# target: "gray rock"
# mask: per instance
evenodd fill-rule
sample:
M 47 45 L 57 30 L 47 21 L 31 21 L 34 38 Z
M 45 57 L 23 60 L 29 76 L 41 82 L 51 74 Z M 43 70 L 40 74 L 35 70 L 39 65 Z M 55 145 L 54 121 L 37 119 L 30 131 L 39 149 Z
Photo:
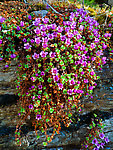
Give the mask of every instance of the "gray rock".
M 48 12 L 47 10 L 42 10 L 38 11 L 34 11 L 31 13 L 35 13 L 36 16 L 40 16 L 38 15 L 40 14 L 42 18 L 45 17 Z
M 113 6 L 113 0 L 108 0 L 108 4 Z

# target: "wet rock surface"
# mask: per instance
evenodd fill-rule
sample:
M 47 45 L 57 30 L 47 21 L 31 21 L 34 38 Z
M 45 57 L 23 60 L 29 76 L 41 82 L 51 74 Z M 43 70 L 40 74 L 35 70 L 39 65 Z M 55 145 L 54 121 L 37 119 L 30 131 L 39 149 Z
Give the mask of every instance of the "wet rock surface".
M 110 142 L 105 146 L 104 150 L 110 149 L 112 150 L 113 148 L 113 63 L 111 63 L 109 64 L 104 65 L 103 70 L 98 73 L 99 74 L 100 78 L 97 82 L 97 88 L 95 88 L 93 95 L 94 99 L 85 99 L 83 100 L 84 108 L 81 113 L 81 115 L 79 115 L 80 121 L 77 120 L 77 114 L 75 114 L 74 118 L 76 123 L 71 124 L 69 128 L 66 128 L 62 123 L 62 129 L 60 132 L 60 134 L 56 134 L 53 139 L 53 140 L 49 145 L 48 143 L 48 147 L 43 147 L 42 143 L 45 139 L 45 135 L 38 131 L 41 136 L 41 137 L 38 141 L 36 138 L 35 133 L 32 128 L 28 123 L 24 122 L 22 123 L 24 124 L 22 128 L 22 146 L 18 148 L 15 144 L 15 136 L 14 134 L 16 125 L 19 120 L 17 113 L 18 107 L 16 104 L 18 97 L 13 94 L 15 93 L 11 92 L 10 94 L 10 90 L 12 87 L 12 82 L 11 85 L 9 81 L 15 82 L 13 77 L 13 81 L 9 79 L 11 76 L 7 74 L 9 76 L 3 76 L 1 80 L 0 79 L 0 84 L 3 83 L 7 83 L 9 86 L 4 89 L 2 85 L 0 90 L 1 91 L 0 99 L 0 149 L 3 150 L 8 150 L 12 149 L 17 150 L 24 150 L 22 149 L 31 150 L 53 150 L 57 149 L 72 150 L 79 150 L 81 142 L 84 140 L 87 132 L 87 128 L 89 125 L 90 121 L 93 116 L 93 113 L 97 113 L 99 117 L 103 119 L 103 123 L 106 125 L 104 129 L 106 136 L 108 136 L 110 140 Z M 49 132 L 47 133 L 51 135 L 51 131 L 47 131 Z M 15 69 L 13 70 L 15 73 Z

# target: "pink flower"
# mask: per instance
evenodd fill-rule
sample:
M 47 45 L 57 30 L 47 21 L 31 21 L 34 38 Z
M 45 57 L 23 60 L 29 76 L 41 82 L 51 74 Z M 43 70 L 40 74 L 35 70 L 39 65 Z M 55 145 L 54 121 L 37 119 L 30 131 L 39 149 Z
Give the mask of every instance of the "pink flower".
M 39 37 L 37 38 L 35 38 L 35 40 L 36 44 L 40 44 L 42 40 L 41 41 Z
M 70 39 L 66 39 L 65 43 L 66 45 L 70 45 L 71 43 Z
M 43 18 L 43 23 L 46 24 L 49 22 L 49 18 Z
M 63 84 L 61 83 L 56 84 L 58 85 L 58 88 L 62 90 L 63 86 Z
M 48 42 L 48 38 L 46 36 L 44 39 L 43 37 L 43 42 L 46 43 Z
M 41 97 L 41 95 L 38 95 L 38 99 L 42 98 Z
M 81 24 L 79 28 L 80 30 L 81 32 L 84 28 L 83 24 L 82 26 Z
M 38 59 L 39 58 L 39 54 L 35 53 L 34 54 L 33 56 L 32 54 L 33 59 Z
M 70 32 L 66 33 L 68 34 L 68 38 L 72 38 L 73 36 L 74 35 Z
M 89 74 L 94 75 L 95 73 L 93 71 Z
M 67 32 L 69 32 L 70 28 L 71 27 L 66 27 L 65 30 Z
M 90 49 L 94 49 L 96 47 L 94 43 L 91 43 L 90 47 L 92 48 Z
M 41 28 L 42 31 L 46 31 L 46 26 L 44 25 L 42 25 Z
M 38 88 L 41 89 L 42 89 L 42 85 L 39 85 Z
M 88 79 L 84 79 L 84 83 L 88 83 L 89 82 Z
M 51 58 L 57 57 L 56 56 L 56 52 L 50 52 L 49 54 Z
M 31 77 L 31 79 L 34 83 L 36 80 L 36 78 L 35 77 Z
M 70 95 L 72 95 L 72 90 L 70 89 L 66 92 Z
M 52 68 L 52 72 L 51 70 L 52 74 L 52 75 L 56 75 L 58 72 L 57 68 Z
M 41 115 L 37 114 L 36 119 L 39 120 L 42 118 Z
M 33 109 L 33 105 L 30 104 L 29 107 L 29 109 Z
M 66 38 L 66 36 L 64 35 L 62 36 L 61 37 L 61 41 L 64 41 Z
M 15 54 L 10 54 L 12 55 L 9 57 L 14 58 L 17 56 Z
M 29 15 L 28 18 L 30 21 L 32 19 L 31 15 Z
M 18 26 L 17 25 L 17 30 L 20 31 L 20 27 Z
M 48 47 L 48 44 L 46 43 L 42 43 L 42 47 L 44 48 Z M 47 51 L 47 53 L 48 53 L 48 52 Z
M 79 34 L 77 34 L 77 39 L 80 39 L 82 36 Z
M 74 79 L 73 79 L 69 81 L 70 83 L 70 85 L 74 85 L 75 83 Z
M 99 52 L 99 49 L 96 53 L 97 56 L 103 55 L 103 53 L 101 49 Z
M 42 76 L 46 75 L 45 74 L 42 70 L 41 75 Z
M 63 30 L 63 27 L 58 26 L 57 29 L 60 34 Z
M 36 34 L 40 34 L 40 32 L 41 32 L 39 28 L 38 27 L 34 30 Z
M 24 49 L 30 49 L 32 47 L 29 43 L 25 43 L 27 44 L 24 44 Z
M 41 51 L 40 55 L 41 55 L 42 58 L 47 57 L 45 56 L 49 53 L 47 52 Z
M 59 78 L 58 75 L 53 77 L 54 81 L 58 82 Z
M 51 27 L 54 31 L 57 27 L 57 26 L 54 22 L 54 24 L 51 24 Z
M 21 21 L 20 24 L 21 27 L 25 26 L 24 25 L 24 21 Z

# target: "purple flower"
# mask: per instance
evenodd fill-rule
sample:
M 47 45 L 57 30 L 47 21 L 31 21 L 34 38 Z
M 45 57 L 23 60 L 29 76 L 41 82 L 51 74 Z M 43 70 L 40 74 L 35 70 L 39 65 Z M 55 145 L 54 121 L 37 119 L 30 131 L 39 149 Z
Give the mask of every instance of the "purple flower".
M 42 70 L 41 75 L 42 76 L 46 75 L 45 74 Z
M 109 141 L 108 137 L 104 137 L 104 140 L 107 144 Z
M 82 36 L 79 34 L 77 34 L 77 37 L 75 38 L 80 39 Z
M 71 27 L 66 27 L 65 30 L 67 32 L 69 32 L 70 28 Z
M 42 58 L 47 57 L 45 56 L 49 53 L 47 52 L 41 51 L 40 55 L 41 55 Z
M 54 81 L 58 82 L 59 78 L 57 74 L 56 76 L 53 77 Z
M 33 20 L 33 25 L 36 26 L 38 26 L 40 22 L 40 18 L 36 18 L 34 22 Z
M 66 92 L 70 95 L 72 95 L 72 90 L 70 89 Z
M 35 96 L 33 96 L 32 99 L 35 99 Z
M 0 57 L 0 61 L 4 60 L 2 59 L 4 58 Z
M 42 40 L 41 41 L 39 36 L 38 38 L 35 38 L 35 40 L 36 44 L 40 44 Z
M 38 88 L 41 89 L 42 89 L 42 85 L 39 85 Z
M 10 65 L 5 65 L 5 68 L 8 68 L 9 66 Z
M 95 147 L 93 150 L 98 150 L 100 149 Z
M 111 22 L 108 26 L 109 27 L 113 26 L 112 25 Z
M 37 72 L 35 76 L 38 77 L 38 76 Z
M 49 47 L 48 46 L 48 44 L 46 43 L 42 43 L 42 47 L 45 48 Z M 47 51 L 46 53 L 48 53 Z
M 21 27 L 25 26 L 24 25 L 24 21 L 21 21 L 20 24 Z
M 54 37 L 54 35 L 49 33 L 48 35 L 48 39 L 53 39 Z
M 42 118 L 41 115 L 37 114 L 36 119 L 39 120 Z
M 97 145 L 98 143 L 97 139 L 96 138 L 92 140 L 92 144 L 93 144 Z
M 0 27 L 0 32 L 1 30 L 1 25 Z
M 96 74 L 92 71 L 92 72 L 89 73 L 92 75 Z
M 33 109 L 33 105 L 30 104 L 29 107 L 29 109 Z
M 51 73 L 52 71 L 52 75 L 56 75 L 58 72 L 57 68 L 52 68 Z
M 54 24 L 51 24 L 51 27 L 54 31 L 57 27 L 57 26 L 54 22 Z
M 99 52 L 99 49 L 96 53 L 97 56 L 103 55 L 103 53 L 101 49 Z
M 99 136 L 101 139 L 104 139 L 105 135 L 102 133 L 100 133 Z
M 53 36 L 56 37 L 57 37 L 57 32 L 53 32 Z
M 23 42 L 27 42 L 26 37 L 25 39 L 24 37 Z
M 68 38 L 72 38 L 73 36 L 74 35 L 70 32 L 66 33 L 68 34 Z
M 90 47 L 92 48 L 90 49 L 94 49 L 96 47 L 94 43 L 91 43 Z
M 81 51 L 85 50 L 86 48 L 83 44 L 80 48 Z
M 56 84 L 58 85 L 58 88 L 62 90 L 63 86 L 63 84 L 61 83 Z
M 60 34 L 63 30 L 63 27 L 58 26 L 57 29 Z
M 82 26 L 81 24 L 79 28 L 80 30 L 81 32 L 84 28 L 83 24 Z
M 101 148 L 105 148 L 103 147 L 105 144 L 105 143 L 102 143 L 100 144 Z
M 35 77 L 31 77 L 31 79 L 34 83 L 36 80 L 36 78 Z
M 73 79 L 69 81 L 70 83 L 70 85 L 74 85 L 75 83 L 74 79 Z
M 0 38 L 0 44 L 2 44 L 2 40 Z
M 34 54 L 33 56 L 32 54 L 33 59 L 38 59 L 39 58 L 39 54 L 35 53 Z
M 30 21 L 32 19 L 31 15 L 29 15 L 28 18 Z
M 34 43 L 35 42 L 32 38 L 31 41 L 31 43 Z
M 46 24 L 48 23 L 49 19 L 50 18 L 43 18 L 43 23 Z M 47 6 L 48 6 L 48 5 L 47 4 Z
M 107 45 L 103 44 L 102 48 L 105 49 L 107 48 Z
M 39 32 L 41 32 L 39 28 L 38 27 L 34 30 L 37 35 L 41 33 Z
M 15 54 L 10 54 L 12 55 L 9 57 L 14 58 L 17 56 Z
M 48 42 L 48 38 L 46 37 L 47 38 L 43 38 L 43 43 L 47 43 Z
M 64 35 L 62 36 L 61 37 L 61 41 L 64 41 L 66 38 L 66 36 Z
M 27 44 L 24 44 L 24 49 L 30 49 L 32 47 L 29 43 L 25 43 Z
M 38 99 L 42 98 L 41 97 L 41 95 L 38 95 Z
M 20 29 L 20 27 L 18 25 L 17 28 L 18 32 Z
M 49 54 L 51 58 L 57 57 L 56 56 L 56 52 L 50 52 Z
M 70 39 L 66 39 L 65 43 L 66 45 L 70 45 L 71 43 Z
M 41 29 L 43 32 L 46 31 L 46 27 L 47 26 L 43 25 L 42 24 Z
M 5 21 L 5 17 L 4 19 L 1 15 L 0 18 L 0 23 L 3 23 Z
M 91 86 L 90 85 L 89 90 L 93 90 L 93 88 L 95 87 Z

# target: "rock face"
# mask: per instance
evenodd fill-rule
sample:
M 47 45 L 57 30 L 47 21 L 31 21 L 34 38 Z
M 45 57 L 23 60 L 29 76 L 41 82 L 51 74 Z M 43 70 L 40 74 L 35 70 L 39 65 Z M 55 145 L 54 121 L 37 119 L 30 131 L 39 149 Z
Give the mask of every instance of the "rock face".
M 113 0 L 108 0 L 108 4 L 113 6 Z
M 48 12 L 47 10 L 42 10 L 38 11 L 33 11 L 32 14 L 33 12 L 36 16 L 40 16 L 38 15 L 40 14 L 42 18 L 45 17 Z

